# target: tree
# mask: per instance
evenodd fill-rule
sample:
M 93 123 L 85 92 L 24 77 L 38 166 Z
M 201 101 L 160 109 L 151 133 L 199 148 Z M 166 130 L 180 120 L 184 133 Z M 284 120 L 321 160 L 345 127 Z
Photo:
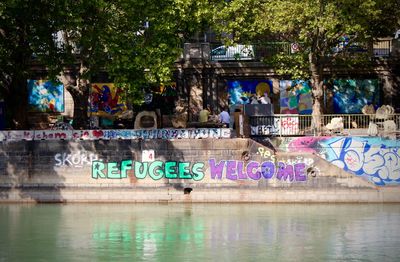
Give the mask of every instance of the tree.
M 249 41 L 263 37 L 274 37 L 292 43 L 296 43 L 299 47 L 299 51 L 293 55 L 279 54 L 272 59 L 273 65 L 279 74 L 290 74 L 294 77 L 306 77 L 311 78 L 313 102 L 313 121 L 314 127 L 320 130 L 321 122 L 323 91 L 323 71 L 328 67 L 339 62 L 343 65 L 349 65 L 362 58 L 360 57 L 339 55 L 339 53 L 345 53 L 349 47 L 356 43 L 363 43 L 371 41 L 377 36 L 392 34 L 399 25 L 399 18 L 400 3 L 396 0 L 306 0 L 302 1 L 290 0 L 270 1 L 244 0 L 232 0 L 225 3 L 222 11 L 216 14 L 217 28 L 222 32 L 229 33 L 234 36 L 232 41 L 237 42 L 245 40 Z M 339 41 L 345 34 L 347 43 Z M 338 52 L 341 43 L 343 48 Z
M 26 128 L 26 105 L 17 101 L 27 101 L 26 79 L 32 74 L 32 61 L 42 65 L 49 71 L 47 77 L 61 80 L 74 99 L 74 128 L 87 128 L 87 112 L 90 83 L 101 73 L 107 73 L 114 82 L 125 90 L 132 96 L 137 97 L 145 84 L 167 82 L 172 76 L 173 65 L 182 50 L 182 41 L 185 36 L 195 31 L 204 21 L 204 15 L 210 14 L 207 0 L 194 1 L 168 0 L 135 1 L 127 0 L 108 1 L 104 0 L 78 0 L 74 1 L 64 0 L 49 1 L 17 0 L 8 0 L 0 4 L 0 26 L 1 40 L 0 44 L 1 94 L 6 97 L 7 109 L 14 124 L 12 128 Z
M 0 3 L 0 96 L 5 99 L 8 127 L 20 129 L 26 128 L 27 95 L 27 80 L 31 74 L 31 70 L 34 56 L 38 62 L 40 58 L 49 57 L 56 53 L 56 46 L 54 40 L 54 33 L 57 27 L 56 20 L 53 19 L 59 12 L 56 1 L 12 0 L 5 0 Z

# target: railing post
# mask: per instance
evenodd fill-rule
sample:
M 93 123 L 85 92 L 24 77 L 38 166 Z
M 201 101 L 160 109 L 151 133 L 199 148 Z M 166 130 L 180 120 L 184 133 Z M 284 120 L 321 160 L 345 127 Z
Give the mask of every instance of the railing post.
M 346 125 L 348 125 L 347 129 L 351 129 L 351 115 L 348 115 L 348 124 Z

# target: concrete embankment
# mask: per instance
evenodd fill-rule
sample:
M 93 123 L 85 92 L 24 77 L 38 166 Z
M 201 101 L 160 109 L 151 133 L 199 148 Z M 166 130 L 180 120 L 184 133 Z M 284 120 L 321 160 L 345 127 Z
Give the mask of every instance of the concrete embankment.
M 310 138 L 302 138 L 271 139 L 272 146 L 266 146 L 250 139 L 186 139 L 74 140 L 58 140 L 6 141 L 0 142 L 0 202 L 178 202 L 387 202 L 400 202 L 398 141 L 373 141 L 368 144 L 366 138 Z

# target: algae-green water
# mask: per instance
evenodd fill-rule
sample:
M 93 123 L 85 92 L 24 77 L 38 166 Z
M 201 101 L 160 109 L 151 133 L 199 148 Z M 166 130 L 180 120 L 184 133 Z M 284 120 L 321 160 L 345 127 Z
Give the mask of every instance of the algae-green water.
M 0 204 L 0 261 L 170 261 L 400 261 L 400 205 L 396 204 L 65 204 Z

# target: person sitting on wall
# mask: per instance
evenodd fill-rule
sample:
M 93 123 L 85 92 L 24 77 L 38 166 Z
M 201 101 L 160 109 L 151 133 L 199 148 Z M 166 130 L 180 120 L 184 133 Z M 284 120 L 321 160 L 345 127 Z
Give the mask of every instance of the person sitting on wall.
M 228 107 L 224 107 L 222 112 L 219 115 L 219 119 L 220 123 L 222 123 L 224 127 L 229 127 L 230 121 L 230 116 L 228 112 Z
M 199 121 L 200 123 L 204 123 L 208 121 L 208 118 L 210 114 L 210 111 L 208 107 L 200 111 L 199 116 Z
M 263 104 L 271 104 L 271 101 L 268 95 L 268 93 L 264 93 L 264 96 L 260 98 L 260 103 Z

